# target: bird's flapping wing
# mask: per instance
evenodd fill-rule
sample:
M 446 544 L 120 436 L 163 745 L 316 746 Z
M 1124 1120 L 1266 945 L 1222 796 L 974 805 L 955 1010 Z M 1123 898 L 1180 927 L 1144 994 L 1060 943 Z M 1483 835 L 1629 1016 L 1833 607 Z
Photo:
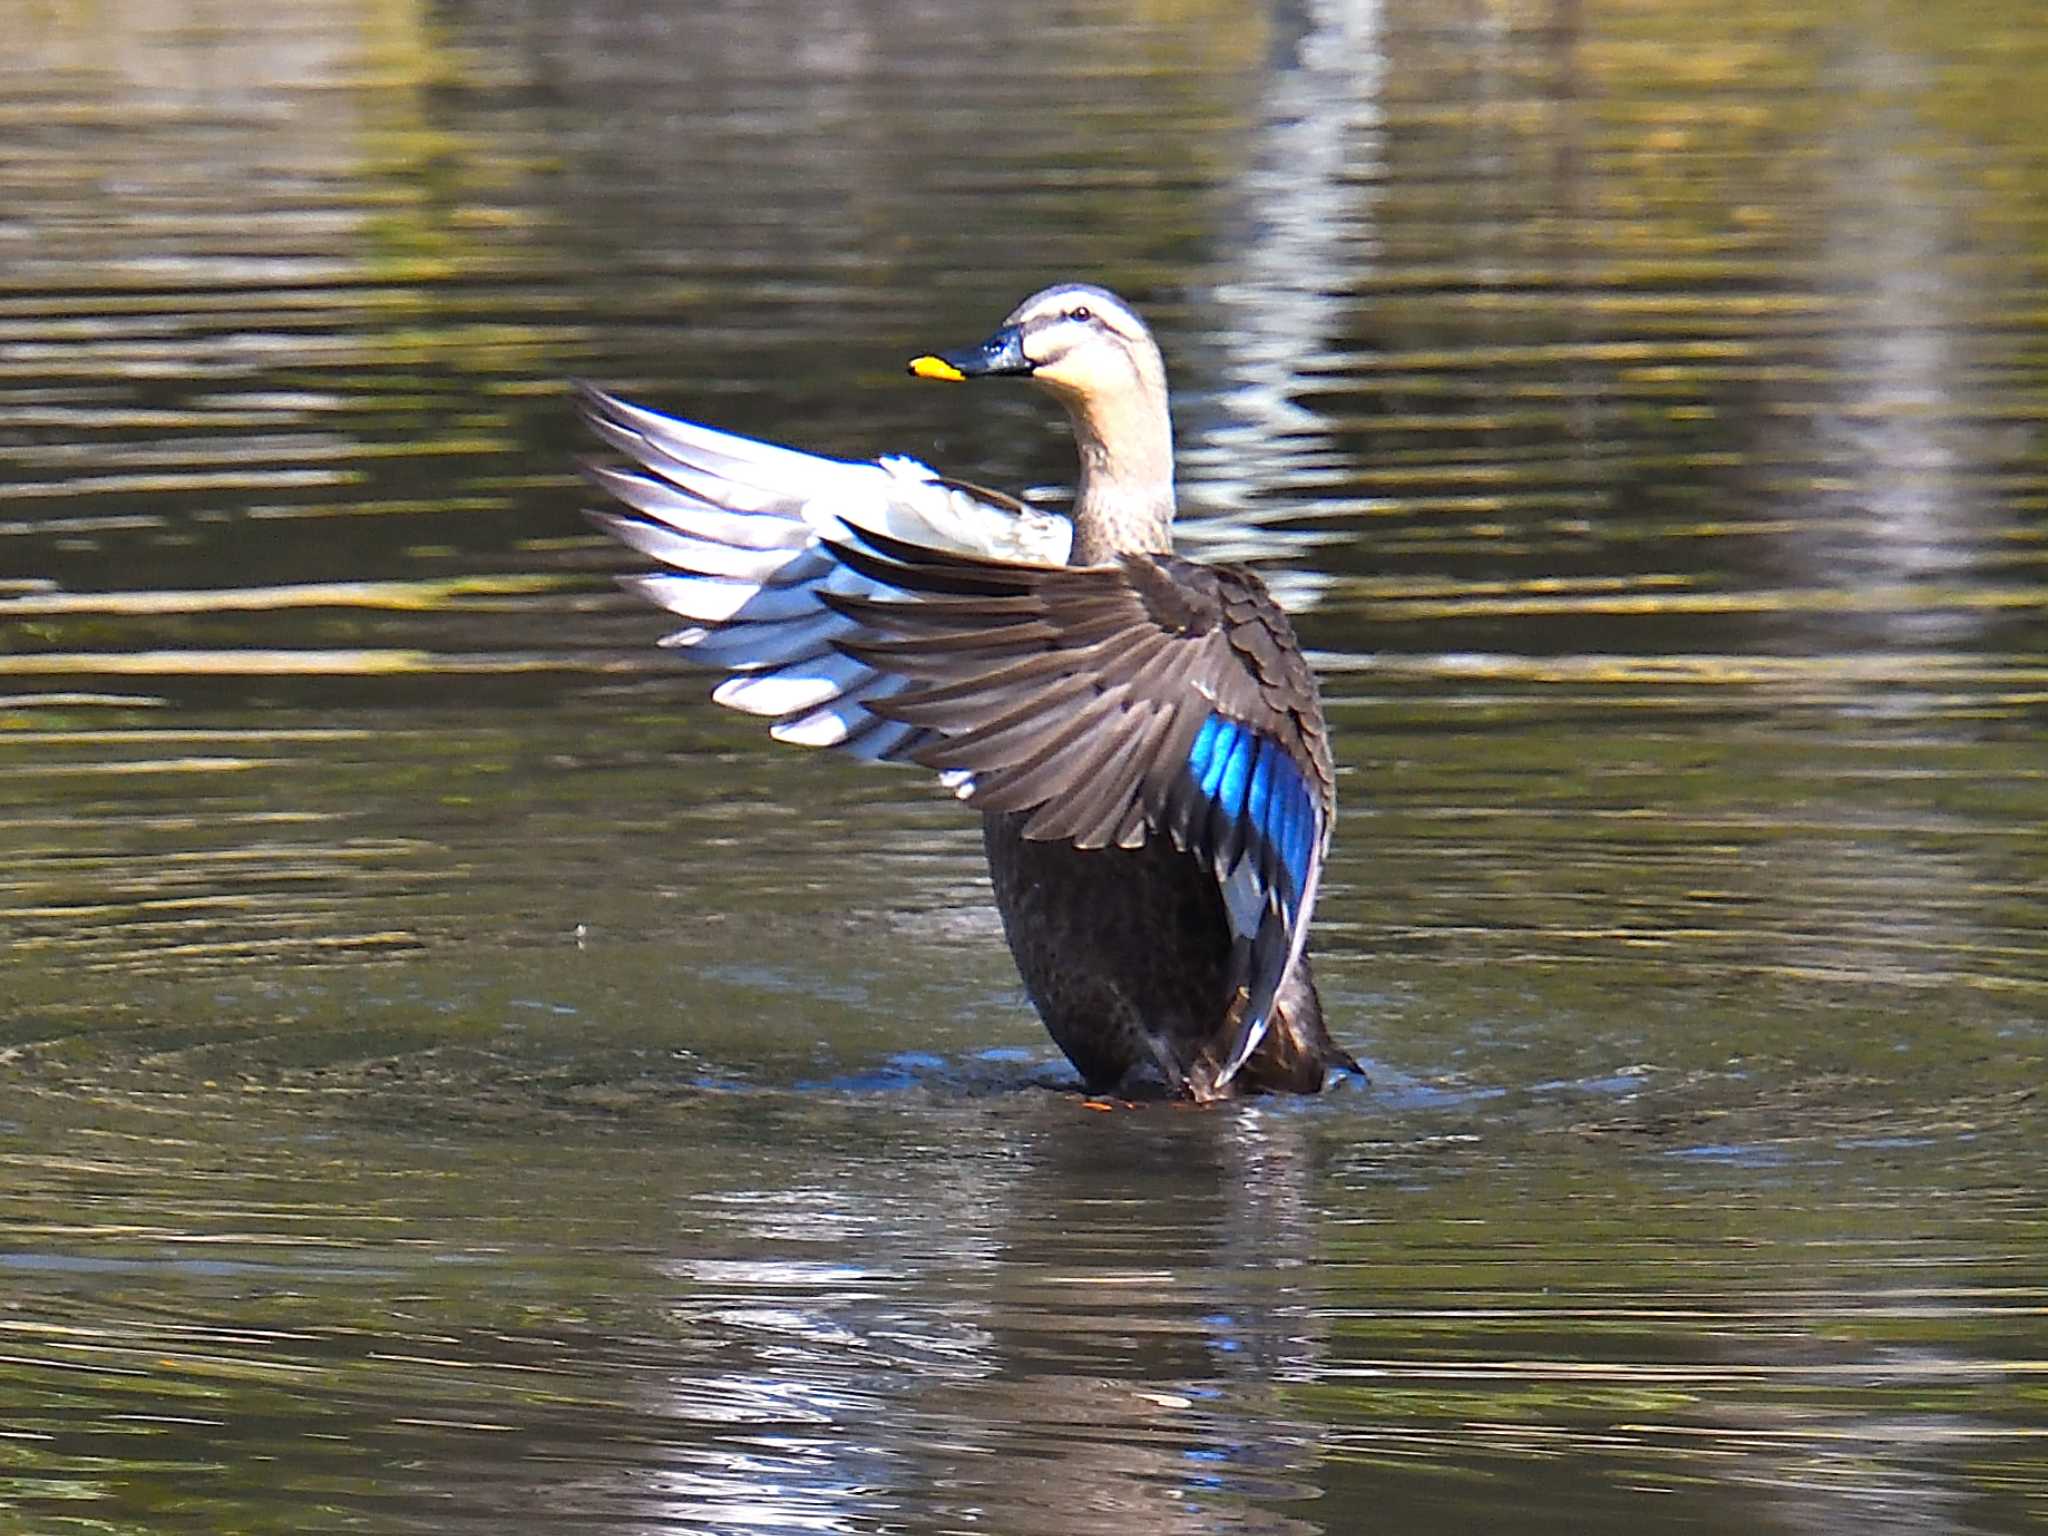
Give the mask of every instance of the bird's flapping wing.
M 773 718 L 776 739 L 932 767 L 975 808 L 1024 815 L 1024 835 L 1088 848 L 1133 847 L 1162 832 L 1214 874 L 1234 933 L 1235 1032 L 1216 1084 L 1227 1082 L 1262 1040 L 1279 990 L 1303 949 L 1334 816 L 1334 779 L 1315 681 L 1284 613 L 1248 569 L 1129 554 L 1109 566 L 1067 567 L 1071 525 L 897 457 L 862 464 L 810 455 L 664 416 L 584 385 L 578 401 L 589 424 L 630 466 L 586 465 L 590 480 L 629 510 L 589 512 L 595 524 L 662 567 L 623 585 L 687 621 L 662 643 L 727 674 L 712 696 L 726 706 Z
M 729 675 L 713 693 L 718 703 L 775 719 L 774 737 L 803 745 L 832 746 L 867 759 L 899 759 L 918 738 L 916 728 L 875 715 L 866 706 L 904 684 L 835 648 L 858 627 L 826 604 L 827 597 L 877 593 L 875 582 L 837 560 L 825 543 L 859 529 L 938 549 L 1059 564 L 1067 558 L 1072 529 L 1065 520 L 938 477 L 911 459 L 846 462 L 767 444 L 650 411 L 588 385 L 576 386 L 578 405 L 591 429 L 630 464 L 585 463 L 588 480 L 628 510 L 590 510 L 592 523 L 663 567 L 654 573 L 624 577 L 623 586 L 687 621 L 662 643 Z
M 1235 941 L 1231 974 L 1243 991 L 1236 1038 L 1220 1077 L 1226 1082 L 1263 1037 L 1275 996 L 1302 950 L 1334 816 L 1334 777 L 1315 681 L 1287 619 L 1252 572 L 1147 554 L 1123 556 L 1112 565 L 1071 568 L 992 560 L 864 531 L 833 548 L 840 562 L 892 595 L 832 594 L 826 603 L 860 627 L 839 649 L 908 686 L 870 704 L 876 714 L 926 733 L 904 756 L 945 773 L 961 796 L 979 809 L 1025 815 L 1024 835 L 1092 848 L 1134 846 L 1159 831 L 1196 856 L 1219 882 Z

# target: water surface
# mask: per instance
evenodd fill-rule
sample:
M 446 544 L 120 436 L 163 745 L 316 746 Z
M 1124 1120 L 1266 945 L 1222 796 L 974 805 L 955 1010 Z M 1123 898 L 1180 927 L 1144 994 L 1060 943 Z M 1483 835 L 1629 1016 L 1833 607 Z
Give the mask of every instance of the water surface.
M 1384 4 L 722 7 L 308 4 L 260 17 L 140 0 L 11 16 L 0 96 L 0 1520 L 5 1531 L 1709 1531 L 2021 1531 L 2048 1516 L 2048 911 L 2048 346 L 2048 40 L 2025 5 Z M 909 381 L 904 357 L 980 337 L 1022 293 L 1066 275 L 1111 283 L 1154 317 L 1175 379 L 1186 548 L 1261 563 L 1316 655 L 1337 740 L 1343 817 L 1317 927 L 1318 978 L 1370 1078 L 1310 1102 L 1092 1112 L 1023 1002 L 986 897 L 976 831 L 933 784 L 773 748 L 650 645 L 663 626 L 609 585 L 622 557 L 585 530 L 563 379 L 585 375 L 677 412 L 853 458 L 891 450 L 1057 501 L 1073 470 L 1061 424 L 1027 393 Z

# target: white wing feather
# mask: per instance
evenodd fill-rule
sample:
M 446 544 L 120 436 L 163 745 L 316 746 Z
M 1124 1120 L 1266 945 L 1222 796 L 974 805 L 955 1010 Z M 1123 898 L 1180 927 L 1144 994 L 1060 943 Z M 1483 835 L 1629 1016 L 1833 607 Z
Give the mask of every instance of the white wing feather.
M 692 622 L 661 642 L 732 675 L 713 692 L 716 703 L 779 720 L 770 734 L 801 745 L 833 746 L 869 760 L 889 756 L 918 734 L 912 727 L 880 720 L 863 706 L 902 685 L 832 648 L 857 627 L 821 602 L 822 593 L 904 596 L 838 563 L 825 542 L 845 540 L 848 525 L 928 547 L 1039 564 L 1066 564 L 1071 550 L 1072 525 L 1057 515 L 1009 510 L 942 481 L 916 460 L 894 456 L 867 463 L 834 460 L 745 438 L 656 413 L 586 386 L 579 391 L 592 429 L 636 468 L 586 467 L 592 481 L 639 516 L 592 511 L 595 524 L 664 567 L 659 573 L 624 578 L 623 585 Z

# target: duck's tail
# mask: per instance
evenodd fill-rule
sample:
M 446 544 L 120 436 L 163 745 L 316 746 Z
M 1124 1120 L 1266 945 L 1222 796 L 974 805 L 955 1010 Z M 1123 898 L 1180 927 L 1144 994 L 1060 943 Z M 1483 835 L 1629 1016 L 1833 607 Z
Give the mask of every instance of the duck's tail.
M 1354 1057 L 1331 1038 L 1326 1026 L 1307 953 L 1301 954 L 1273 1009 L 1271 1024 L 1263 1040 L 1232 1081 L 1248 1092 L 1314 1093 L 1321 1091 L 1333 1071 L 1365 1075 Z

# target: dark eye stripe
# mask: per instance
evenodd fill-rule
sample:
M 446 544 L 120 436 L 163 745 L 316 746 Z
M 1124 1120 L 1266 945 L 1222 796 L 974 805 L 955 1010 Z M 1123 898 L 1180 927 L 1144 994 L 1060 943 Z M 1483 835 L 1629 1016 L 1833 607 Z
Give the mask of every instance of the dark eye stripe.
M 1028 335 L 1045 328 L 1071 323 L 1088 324 L 1128 344 L 1135 340 L 1126 329 L 1119 313 L 1088 301 L 1073 304 L 1071 308 L 1047 309 L 1022 322 L 1022 327 Z

